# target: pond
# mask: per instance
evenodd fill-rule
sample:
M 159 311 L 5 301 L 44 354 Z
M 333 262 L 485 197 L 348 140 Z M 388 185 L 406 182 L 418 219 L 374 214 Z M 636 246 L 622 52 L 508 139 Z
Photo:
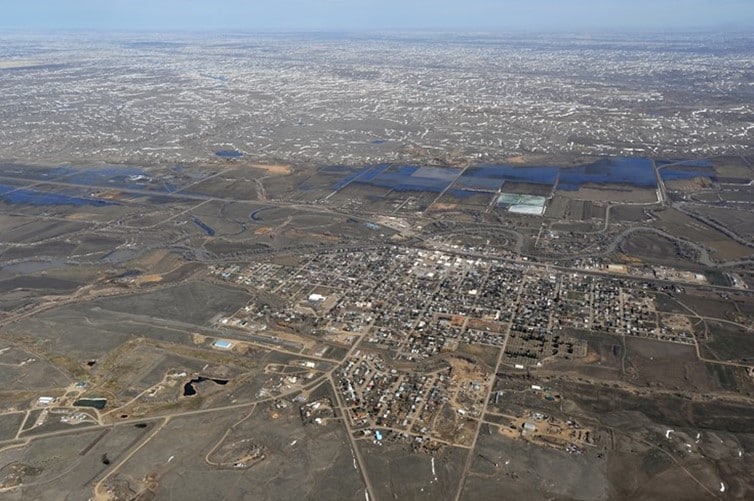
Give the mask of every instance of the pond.
M 83 398 L 74 401 L 73 405 L 80 407 L 89 407 L 101 410 L 104 409 L 107 403 L 107 398 Z
M 202 376 L 198 376 L 188 381 L 184 386 L 183 392 L 183 396 L 192 396 L 197 393 L 196 389 L 194 385 L 207 381 L 211 381 L 219 385 L 226 385 L 229 381 L 225 379 L 210 378 Z
M 219 150 L 215 152 L 215 155 L 221 158 L 239 158 L 243 156 L 243 153 L 239 151 L 235 150 Z

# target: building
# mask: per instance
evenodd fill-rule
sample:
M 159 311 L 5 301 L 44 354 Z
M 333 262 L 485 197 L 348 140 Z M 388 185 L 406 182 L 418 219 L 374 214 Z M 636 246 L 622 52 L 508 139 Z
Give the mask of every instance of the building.
M 225 350 L 230 349 L 233 345 L 233 343 L 227 340 L 216 340 L 213 344 L 212 346 L 219 349 L 223 349 Z

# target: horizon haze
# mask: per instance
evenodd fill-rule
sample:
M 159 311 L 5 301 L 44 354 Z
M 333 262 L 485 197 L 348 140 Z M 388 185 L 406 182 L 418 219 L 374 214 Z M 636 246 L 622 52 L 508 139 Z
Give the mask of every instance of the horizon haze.
M 275 2 L 266 0 L 250 3 L 237 0 L 220 0 L 211 4 L 193 0 L 170 0 L 150 3 L 144 0 L 101 2 L 90 0 L 20 2 L 12 0 L 4 4 L 0 29 L 49 30 L 243 30 L 261 31 L 300 30 L 336 30 L 340 31 L 438 29 L 461 30 L 564 31 L 613 31 L 638 30 L 669 31 L 707 29 L 741 30 L 754 26 L 754 3 L 737 0 L 693 0 L 681 2 L 673 0 L 623 2 L 616 0 L 599 1 L 595 0 L 574 1 L 471 0 L 467 2 L 448 0 L 429 1 L 425 0 L 358 0 L 350 2 L 339 0 L 282 0 Z

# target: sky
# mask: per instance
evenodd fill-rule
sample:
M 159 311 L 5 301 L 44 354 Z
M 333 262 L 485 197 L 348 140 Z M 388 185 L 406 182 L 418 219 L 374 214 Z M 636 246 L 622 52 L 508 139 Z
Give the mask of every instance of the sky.
M 690 29 L 741 29 L 754 28 L 754 0 L 0 0 L 0 29 L 38 30 L 42 29 L 131 30 L 199 30 L 300 31 L 321 30 L 354 31 L 392 29 L 427 29 L 545 31 L 620 31 L 631 30 L 670 31 Z

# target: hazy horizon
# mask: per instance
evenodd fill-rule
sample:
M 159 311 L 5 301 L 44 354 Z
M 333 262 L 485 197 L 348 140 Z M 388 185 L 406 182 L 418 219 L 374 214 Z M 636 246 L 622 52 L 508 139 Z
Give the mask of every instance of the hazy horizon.
M 637 0 L 630 2 L 615 0 L 469 0 L 462 2 L 451 0 L 289 0 L 246 2 L 239 0 L 219 0 L 211 4 L 197 0 L 170 0 L 150 2 L 143 0 L 100 2 L 92 0 L 73 0 L 62 2 L 51 0 L 24 1 L 10 0 L 3 7 L 0 30 L 77 30 L 168 31 L 338 31 L 420 30 L 546 32 L 604 32 L 633 30 L 650 31 L 743 30 L 754 26 L 754 2 L 739 0 L 654 0 Z

